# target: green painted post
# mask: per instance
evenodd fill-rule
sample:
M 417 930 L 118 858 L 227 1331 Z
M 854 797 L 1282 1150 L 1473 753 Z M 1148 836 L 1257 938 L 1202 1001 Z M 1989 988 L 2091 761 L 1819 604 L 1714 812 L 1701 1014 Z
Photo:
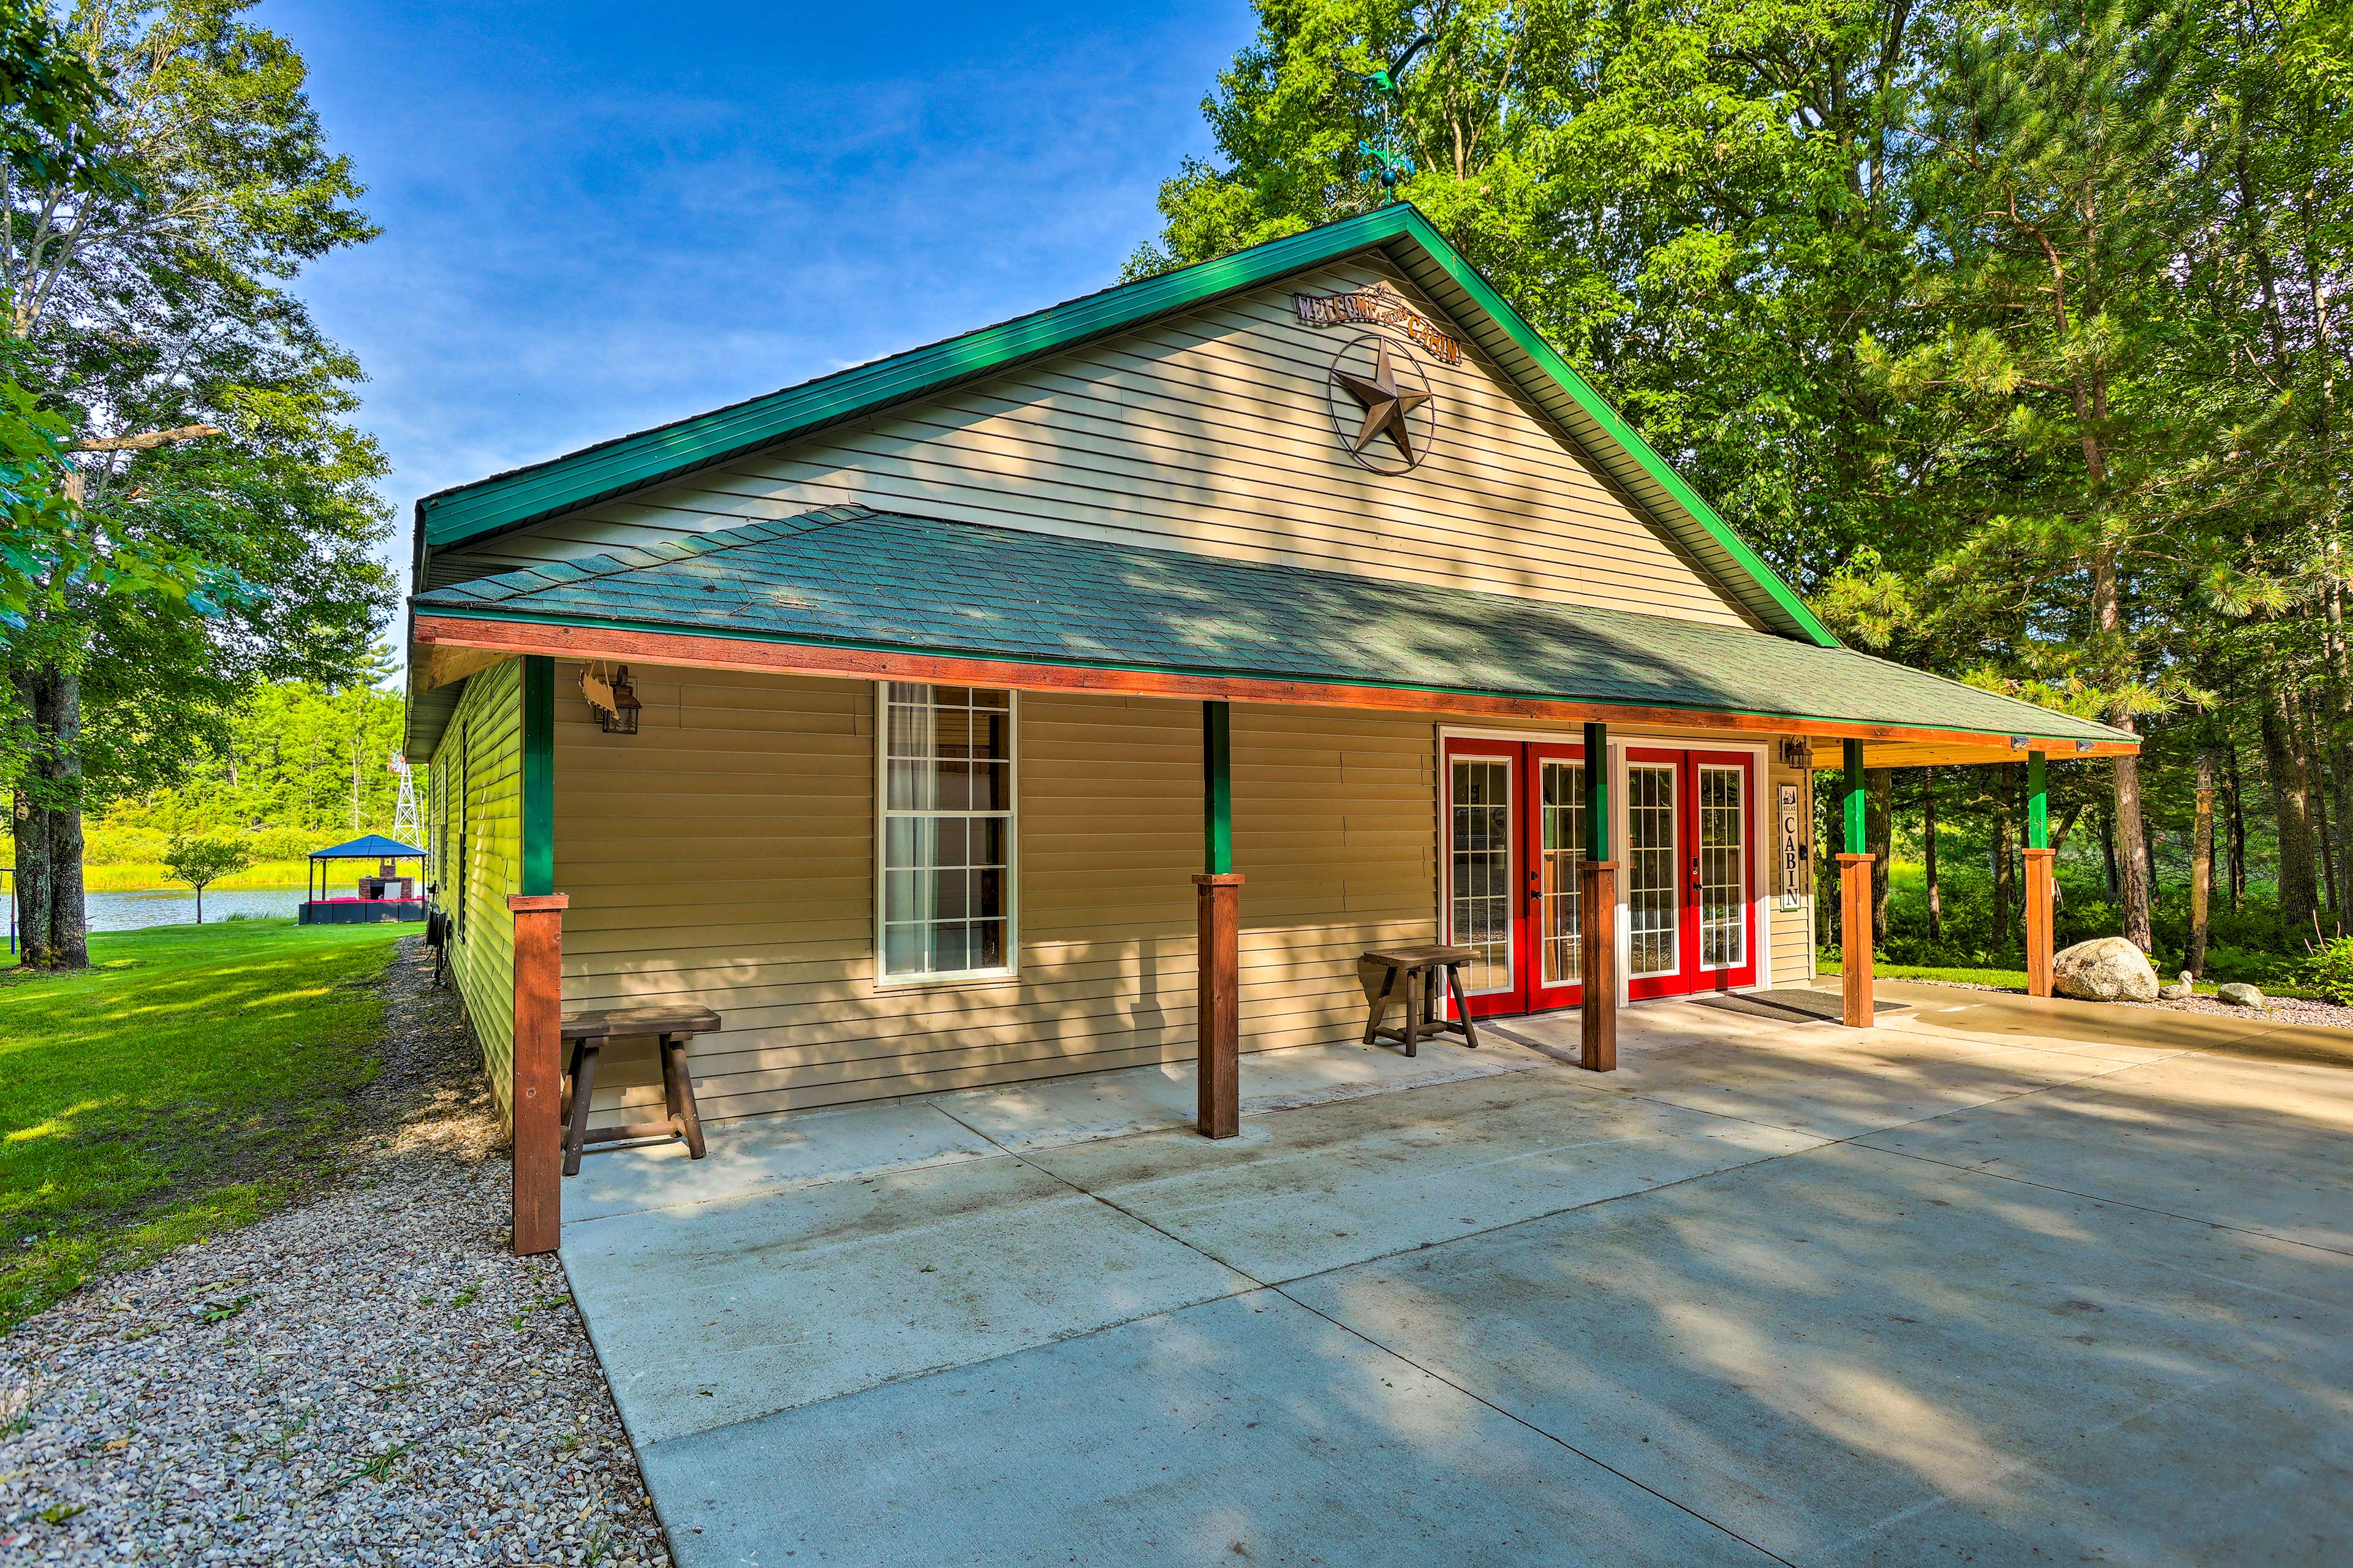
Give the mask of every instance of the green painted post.
M 2028 848 L 2049 848 L 2049 822 L 2045 753 L 2036 750 L 2028 754 Z
M 554 893 L 554 679 L 552 657 L 524 656 L 521 673 L 522 783 L 522 858 L 520 892 L 525 896 Z
M 1205 773 L 1205 871 L 1215 876 L 1232 872 L 1231 771 L 1229 704 L 1222 700 L 1203 702 L 1203 752 Z
M 1861 855 L 1869 852 L 1866 838 L 1866 791 L 1864 774 L 1863 744 L 1860 740 L 1849 739 L 1844 742 L 1843 837 L 1845 853 Z
M 1588 721 L 1584 726 L 1583 807 L 1587 838 L 1586 859 L 1606 863 L 1610 858 L 1610 830 L 1607 730 L 1605 723 Z

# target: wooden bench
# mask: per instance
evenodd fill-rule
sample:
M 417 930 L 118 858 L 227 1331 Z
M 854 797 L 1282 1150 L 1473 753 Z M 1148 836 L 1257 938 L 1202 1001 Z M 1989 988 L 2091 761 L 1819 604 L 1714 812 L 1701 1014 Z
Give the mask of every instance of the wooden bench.
M 694 1160 L 703 1158 L 706 1150 L 686 1059 L 686 1044 L 694 1035 L 719 1030 L 721 1016 L 708 1008 L 645 1006 L 565 1014 L 561 1019 L 559 1038 L 572 1047 L 563 1118 L 565 1125 L 564 1175 L 577 1174 L 585 1145 L 661 1137 L 682 1138 Z M 667 1119 L 588 1131 L 587 1126 L 598 1052 L 610 1040 L 648 1035 L 657 1039 L 668 1113 Z
M 1386 976 L 1373 1004 L 1363 1042 L 1369 1046 L 1387 1039 L 1403 1044 L 1407 1057 L 1416 1057 L 1420 1035 L 1448 1030 L 1460 1035 L 1472 1049 L 1478 1046 L 1459 973 L 1460 965 L 1475 961 L 1475 951 L 1462 946 L 1430 945 L 1366 952 L 1363 961 L 1386 966 Z M 1384 1020 L 1400 973 L 1406 980 L 1404 1028 L 1385 1027 Z M 1437 1018 L 1434 999 L 1441 983 L 1451 997 L 1453 1017 Z M 1420 1005 L 1416 1008 L 1416 977 L 1420 978 Z

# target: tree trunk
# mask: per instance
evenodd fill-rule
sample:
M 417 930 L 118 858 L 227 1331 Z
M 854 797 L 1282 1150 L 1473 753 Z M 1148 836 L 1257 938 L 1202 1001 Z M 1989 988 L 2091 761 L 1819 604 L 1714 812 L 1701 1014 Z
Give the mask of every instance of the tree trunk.
M 2150 906 L 2152 910 L 2160 907 L 2157 872 L 2158 847 L 2163 838 L 2158 830 L 2144 819 L 2143 829 L 2143 845 L 2146 862 L 2150 868 Z
M 2114 759 L 2113 794 L 2119 829 L 2116 835 L 2120 873 L 2121 933 L 2147 952 L 2153 945 L 2149 900 L 2150 869 L 2140 827 L 2143 820 L 2138 757 L 2120 756 Z M 2094 618 L 2105 638 L 2120 638 L 2123 635 L 2123 619 L 2115 554 L 2104 550 L 2094 558 L 2092 574 Z M 2137 732 L 2133 716 L 2121 698 L 2110 709 L 2108 722 L 2128 732 Z M 2095 481 L 2105 483 L 2105 473 L 2094 473 Z
M 1872 871 L 1873 946 L 1882 948 L 1887 940 L 1892 854 L 1893 771 L 1884 768 L 1866 770 L 1866 844 L 1873 858 Z
M 2309 787 L 2320 871 L 2325 883 L 2326 904 L 2333 923 L 2341 930 L 2344 906 L 2340 901 L 2327 800 L 2329 773 L 2323 737 L 2322 702 L 2307 692 L 2299 694 L 2295 706 L 2303 721 L 2299 733 Z
M 1940 942 L 1944 931 L 1937 861 L 1937 840 L 1934 767 L 1924 768 L 1923 796 L 1923 834 L 1929 938 L 1932 943 Z
M 2347 831 L 2353 823 L 2353 671 L 2348 671 L 2348 655 L 2343 613 L 2343 578 L 2333 568 L 2327 576 L 2324 596 L 2326 663 L 2323 686 L 2325 733 L 2315 752 L 2323 764 L 2336 829 L 2335 870 L 2332 897 L 2339 934 L 2346 929 L 2348 902 L 2353 902 L 2353 834 Z M 2330 557 L 2334 567 L 2337 548 L 2331 543 Z
M 52 666 L 19 671 L 16 682 L 32 729 L 33 757 L 28 769 L 29 789 L 20 794 L 16 835 L 17 877 L 24 922 L 20 961 L 28 967 L 72 969 L 87 966 L 87 927 L 83 890 L 79 740 L 81 708 L 79 672 Z
M 2013 903 L 2012 812 L 2015 784 L 2012 775 L 2014 764 L 2000 763 L 1994 790 L 1995 817 L 1993 853 L 1993 885 L 1989 951 L 1998 954 L 2008 947 L 2010 934 L 2010 913 Z
M 2226 730 L 2223 738 L 2224 779 L 2229 824 L 2227 843 L 2228 858 L 2228 890 L 2231 909 L 2235 915 L 2242 910 L 2246 888 L 2245 834 L 2242 784 L 2235 743 Z
M 2109 901 L 2114 902 L 2118 898 L 2120 879 L 2117 858 L 2115 847 L 2115 818 L 2112 806 L 2104 807 L 2101 813 L 2101 844 L 2104 866 L 2105 893 Z
M 2193 821 L 2189 934 L 2184 966 L 2194 977 L 2203 973 L 2208 942 L 2214 844 L 2213 798 L 2214 793 L 2214 758 L 2211 750 L 2200 750 L 2196 759 L 2196 799 Z
M 2316 906 L 2315 881 L 2315 850 L 2306 777 L 2295 742 L 2284 685 L 2266 674 L 2261 680 L 2258 703 L 2262 739 L 2274 795 L 2278 830 L 2278 893 L 2280 916 L 2285 924 L 2300 932 L 2310 926 Z

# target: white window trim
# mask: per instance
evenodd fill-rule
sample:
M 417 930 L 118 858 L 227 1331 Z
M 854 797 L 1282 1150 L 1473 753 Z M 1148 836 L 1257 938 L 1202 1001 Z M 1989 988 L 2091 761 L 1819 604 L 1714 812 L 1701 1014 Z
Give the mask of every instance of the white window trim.
M 1626 838 L 1627 747 L 1648 747 L 1748 753 L 1755 758 L 1757 784 L 1750 805 L 1751 833 L 1761 836 L 1777 831 L 1770 804 L 1772 743 L 1635 731 L 1612 728 L 1609 735 L 1611 843 L 1622 864 Z M 1448 852 L 1451 780 L 1445 760 L 1445 742 L 1456 739 L 1582 743 L 1583 727 L 1512 729 L 1440 724 L 1435 736 L 1436 931 L 1448 932 L 1451 909 L 1451 857 Z M 1771 879 L 1762 858 L 1767 839 L 1754 838 L 1757 855 L 1749 899 L 1752 940 L 1757 943 L 1757 977 L 1753 984 L 1735 988 L 1738 992 L 1769 989 L 1774 985 Z M 1617 907 L 1615 969 L 1620 1005 L 1636 1005 L 1630 994 L 1630 931 L 1626 879 L 1620 875 Z
M 1018 978 L 1020 963 L 1020 906 L 1021 692 L 975 682 L 902 682 L 884 679 L 873 682 L 873 814 L 871 852 L 873 913 L 872 984 L 876 991 L 893 991 Z M 884 847 L 886 840 L 889 688 L 893 684 L 962 685 L 976 689 L 1007 690 L 1008 700 L 1008 790 L 1012 805 L 1008 812 L 1007 964 L 997 967 L 892 976 L 885 974 L 885 879 Z

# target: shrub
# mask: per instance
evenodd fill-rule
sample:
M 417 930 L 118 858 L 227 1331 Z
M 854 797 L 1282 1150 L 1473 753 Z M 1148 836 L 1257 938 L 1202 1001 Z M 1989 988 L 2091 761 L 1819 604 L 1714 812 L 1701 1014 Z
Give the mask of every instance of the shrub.
M 2353 1004 L 2353 936 L 2343 936 L 2330 940 L 2305 962 L 2303 982 L 2327 999 L 2341 1005 Z

